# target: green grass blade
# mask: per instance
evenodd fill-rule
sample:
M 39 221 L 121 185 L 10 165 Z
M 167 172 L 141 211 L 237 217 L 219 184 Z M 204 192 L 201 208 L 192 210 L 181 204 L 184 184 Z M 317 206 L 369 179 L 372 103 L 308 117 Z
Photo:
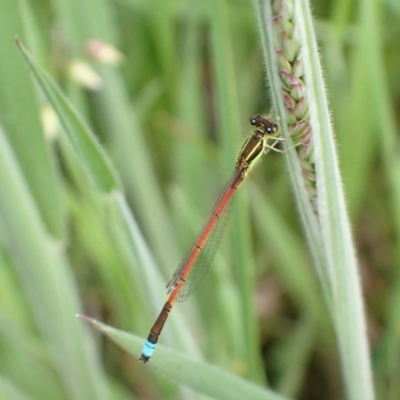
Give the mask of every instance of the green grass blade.
M 53 163 L 50 157 L 45 141 L 35 94 L 33 86 L 28 77 L 24 65 L 21 61 L 13 39 L 16 34 L 23 34 L 22 22 L 19 13 L 19 1 L 5 0 L 1 2 L 0 24 L 1 28 L 0 41 L 0 107 L 1 111 L 0 119 L 32 193 L 39 208 L 48 229 L 55 238 L 62 238 L 65 230 L 62 219 L 62 210 L 59 190 Z
M 6 378 L 0 375 L 0 398 L 10 400 L 34 400 L 34 398 L 29 396 L 28 394 L 24 393 L 24 391 L 12 382 Z
M 89 176 L 94 184 L 101 190 L 107 193 L 115 189 L 119 189 L 119 181 L 111 164 L 96 138 L 85 124 L 79 117 L 66 98 L 48 75 L 43 70 L 29 53 L 23 46 L 19 40 L 16 41 L 24 57 L 34 76 L 53 107 L 57 113 L 64 130 L 76 152 L 79 154 Z
M 377 136 L 387 184 L 389 216 L 393 232 L 395 250 L 393 263 L 395 267 L 394 282 L 390 287 L 389 304 L 385 307 L 387 327 L 382 346 L 385 350 L 382 357 L 383 363 L 383 370 L 377 377 L 388 376 L 388 380 L 382 378 L 378 383 L 382 390 L 380 398 L 396 399 L 400 389 L 400 385 L 398 377 L 400 369 L 400 362 L 398 357 L 400 346 L 398 330 L 398 323 L 400 316 L 399 300 L 400 296 L 400 272 L 398 266 L 400 261 L 400 156 L 398 134 L 398 118 L 395 104 L 392 104 L 392 88 L 385 70 L 387 61 L 385 57 L 384 32 L 386 28 L 387 21 L 385 16 L 380 13 L 380 3 L 375 1 L 361 3 L 359 11 L 359 18 L 364 47 L 368 44 L 368 52 L 366 48 L 365 64 L 368 65 L 369 83 L 372 93 L 371 100 L 373 105 L 375 130 Z M 397 17 L 399 14 L 399 7 L 397 3 Z M 393 10 L 396 9 L 393 2 Z
M 107 388 L 93 353 L 92 345 L 73 317 L 80 306 L 76 290 L 72 280 L 70 268 L 64 257 L 59 244 L 51 240 L 46 231 L 34 202 L 20 171 L 15 158 L 2 130 L 0 130 L 0 193 L 0 203 L 1 227 L 4 243 L 4 232 L 7 232 L 7 243 L 13 263 L 19 276 L 24 293 L 27 297 L 38 328 L 43 336 L 53 364 L 64 383 L 66 390 L 71 397 L 88 399 L 108 399 Z
M 100 118 L 101 131 L 106 137 L 105 145 L 119 174 L 128 199 L 143 222 L 142 228 L 152 247 L 159 264 L 165 269 L 170 268 L 171 260 L 176 261 L 179 256 L 173 236 L 168 233 L 171 229 L 171 219 L 160 188 L 160 183 L 155 171 L 156 167 L 152 162 L 152 137 L 157 136 L 167 149 L 171 140 L 163 141 L 164 131 L 164 122 L 158 122 L 158 115 L 153 115 L 151 109 L 145 125 L 141 126 L 140 109 L 146 107 L 141 100 L 136 100 L 136 104 L 132 104 L 125 77 L 122 69 L 110 64 L 99 62 L 95 66 L 102 80 L 102 87 L 96 94 L 96 100 L 94 107 Z M 67 57 L 69 61 L 76 58 L 84 59 L 83 51 L 88 40 L 99 39 L 108 44 L 117 45 L 117 38 L 120 34 L 118 21 L 112 18 L 111 6 L 108 1 L 85 0 L 73 0 L 66 2 L 62 0 L 54 0 L 55 7 L 58 12 L 62 26 L 70 38 L 67 48 Z M 155 64 L 168 74 L 168 81 L 173 81 L 172 73 L 175 69 L 175 64 L 170 61 L 173 56 L 171 30 L 169 26 L 169 5 L 164 6 L 163 11 L 154 15 L 155 0 L 140 4 L 137 11 L 133 4 L 132 19 L 137 13 L 140 15 L 138 24 L 147 26 L 161 42 L 155 41 L 156 48 L 154 58 L 145 68 L 144 74 Z M 145 93 L 151 85 L 139 77 L 138 87 Z M 81 96 L 85 96 L 82 88 L 74 88 Z M 153 122 L 163 125 L 161 130 L 158 125 L 154 129 Z M 96 19 L 87 20 L 89 15 L 96 15 Z M 140 41 L 142 46 L 148 46 L 148 41 Z M 138 74 L 131 74 L 129 66 L 129 74 L 134 80 Z M 172 52 L 165 52 L 164 45 L 169 47 Z M 171 134 L 170 127 L 165 133 Z M 124 38 L 127 42 L 131 38 Z
M 366 332 L 366 328 L 360 282 L 357 270 L 357 263 L 338 165 L 333 133 L 311 16 L 307 0 L 298 2 L 284 1 L 276 3 L 275 11 L 280 9 L 281 15 L 294 25 L 293 39 L 283 39 L 288 47 L 284 51 L 286 57 L 294 47 L 301 55 L 301 61 L 304 73 L 303 78 L 308 109 L 304 114 L 311 125 L 313 135 L 312 140 L 315 147 L 314 157 L 316 181 L 316 210 L 318 217 L 318 222 L 312 212 L 310 201 L 306 201 L 305 190 L 306 186 L 300 173 L 300 165 L 294 150 L 288 152 L 289 170 L 292 176 L 298 206 L 325 292 L 337 335 L 338 345 L 341 355 L 346 390 L 349 399 L 374 399 L 374 394 Z M 285 109 L 281 95 L 281 81 L 278 74 L 277 59 L 272 40 L 272 11 L 267 2 L 259 1 L 259 5 L 265 52 L 269 63 L 272 82 L 271 87 L 282 118 L 283 129 L 288 134 L 287 108 Z
M 218 122 L 222 146 L 225 150 L 224 157 L 224 169 L 227 177 L 232 172 L 238 149 L 237 144 L 241 142 L 239 97 L 237 89 L 233 56 L 233 46 L 230 33 L 230 19 L 228 2 L 224 0 L 216 2 L 208 1 L 211 26 L 211 40 L 213 65 L 215 76 L 216 95 Z M 255 267 L 251 249 L 251 235 L 247 203 L 244 197 L 245 193 L 241 193 L 235 200 L 236 204 L 232 218 L 232 230 L 233 234 L 231 244 L 236 251 L 232 262 L 235 276 L 240 287 L 241 303 L 241 315 L 243 330 L 242 356 L 246 363 L 247 377 L 260 382 L 264 380 L 261 374 L 259 353 L 258 349 L 259 345 L 257 333 L 258 329 L 253 300 L 253 296 L 255 288 Z
M 241 400 L 245 398 L 255 400 L 259 399 L 268 400 L 285 400 L 285 397 L 281 396 L 214 367 L 193 361 L 161 345 L 157 345 L 157 353 L 148 363 L 169 378 L 191 388 L 199 393 L 203 394 L 215 399 L 224 400 Z M 79 316 L 89 322 L 124 349 L 136 357 L 141 350 L 143 344 L 142 339 L 118 330 L 83 316 Z

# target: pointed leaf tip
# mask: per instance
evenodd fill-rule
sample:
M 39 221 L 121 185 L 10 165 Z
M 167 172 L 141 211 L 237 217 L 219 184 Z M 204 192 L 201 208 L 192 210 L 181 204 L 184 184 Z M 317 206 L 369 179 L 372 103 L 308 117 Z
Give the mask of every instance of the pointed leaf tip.
M 81 314 L 76 314 L 76 318 L 77 317 L 91 324 L 96 325 L 97 323 L 98 322 L 94 319 Z

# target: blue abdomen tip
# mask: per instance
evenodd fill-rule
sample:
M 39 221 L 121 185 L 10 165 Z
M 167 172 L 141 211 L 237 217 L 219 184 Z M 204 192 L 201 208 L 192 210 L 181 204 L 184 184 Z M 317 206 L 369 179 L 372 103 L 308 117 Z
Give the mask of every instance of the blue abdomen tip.
M 148 357 L 151 357 L 154 352 L 156 345 L 156 343 L 153 343 L 147 340 L 146 341 L 142 351 L 142 354 Z

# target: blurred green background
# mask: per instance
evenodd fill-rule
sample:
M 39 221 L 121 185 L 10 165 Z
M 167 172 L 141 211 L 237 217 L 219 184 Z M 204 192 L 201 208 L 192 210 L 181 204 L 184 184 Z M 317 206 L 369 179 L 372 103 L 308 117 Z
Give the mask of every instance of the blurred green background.
M 87 328 L 74 315 L 79 312 L 144 338 L 165 300 L 164 285 L 190 245 L 233 168 L 235 158 L 250 129 L 247 118 L 256 112 L 267 116 L 270 107 L 254 5 L 251 0 L 0 0 L 0 185 L 0 399 L 162 399 L 193 398 L 193 393 L 178 387 L 118 348 L 115 344 Z M 283 157 L 270 153 L 253 172 L 237 196 L 230 225 L 214 264 L 193 297 L 175 308 L 161 338 L 162 343 L 289 396 L 302 399 L 337 399 L 343 396 L 340 366 L 334 335 L 297 218 Z M 377 398 L 398 400 L 400 391 L 400 309 L 399 250 L 400 208 L 395 176 L 400 174 L 398 135 L 400 88 L 400 3 L 396 1 L 316 1 L 312 3 L 348 203 L 360 262 L 360 274 L 364 290 Z M 60 132 L 61 127 L 47 101 L 33 81 L 13 38 L 17 35 L 40 64 L 51 75 L 98 138 L 115 167 L 133 216 L 137 247 L 131 247 L 125 227 L 109 196 L 92 184 L 83 167 L 82 155 L 76 154 Z

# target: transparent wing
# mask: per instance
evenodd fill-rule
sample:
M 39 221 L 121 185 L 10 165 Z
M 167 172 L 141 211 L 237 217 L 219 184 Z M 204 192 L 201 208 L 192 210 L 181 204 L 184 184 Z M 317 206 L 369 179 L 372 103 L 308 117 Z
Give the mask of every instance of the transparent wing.
M 184 301 L 190 296 L 197 287 L 204 276 L 207 272 L 214 258 L 228 224 L 228 223 L 232 208 L 232 199 L 228 205 L 220 216 L 216 225 L 199 255 L 196 260 L 188 277 L 183 287 L 178 296 L 178 301 Z
M 213 209 L 211 216 L 203 228 L 187 254 L 177 268 L 167 286 L 168 293 L 177 285 L 187 265 L 188 261 L 198 249 L 198 242 L 206 230 L 211 218 L 215 215 L 219 215 L 218 219 L 213 229 L 209 235 L 193 264 L 181 291 L 176 299 L 179 301 L 184 301 L 192 294 L 208 270 L 219 246 L 227 226 L 232 208 L 232 197 L 236 190 L 244 179 L 235 171 L 232 177 L 229 181 Z M 222 210 L 218 209 L 228 190 L 233 191 Z M 231 188 L 235 185 L 235 189 Z

